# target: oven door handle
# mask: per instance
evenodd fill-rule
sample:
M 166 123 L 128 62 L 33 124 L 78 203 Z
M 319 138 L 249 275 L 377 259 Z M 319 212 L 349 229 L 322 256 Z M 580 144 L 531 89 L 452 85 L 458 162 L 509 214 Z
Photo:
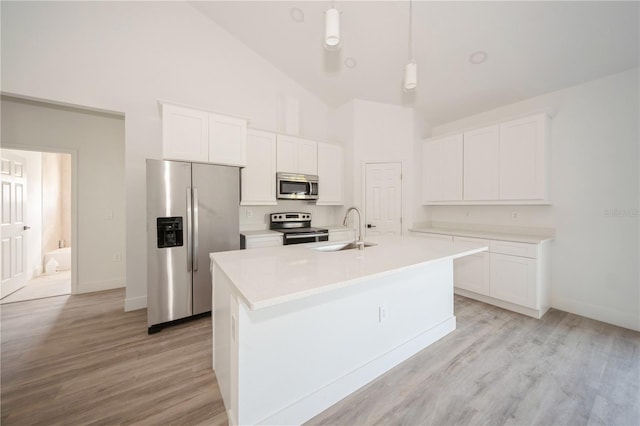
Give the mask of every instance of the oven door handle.
M 285 238 L 288 239 L 297 239 L 313 237 L 317 237 L 328 236 L 328 233 L 306 233 L 308 234 L 304 234 L 286 235 Z

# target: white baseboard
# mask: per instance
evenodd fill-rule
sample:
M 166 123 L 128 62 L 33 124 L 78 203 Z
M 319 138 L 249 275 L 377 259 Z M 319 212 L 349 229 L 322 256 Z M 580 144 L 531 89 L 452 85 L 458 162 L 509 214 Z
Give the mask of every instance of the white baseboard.
M 86 282 L 82 283 L 78 283 L 77 290 L 75 294 L 81 294 L 100 291 L 115 289 L 125 287 L 123 280 L 108 280 L 110 281 Z
M 431 344 L 455 330 L 456 326 L 456 319 L 455 315 L 443 322 L 351 372 L 274 414 L 258 422 L 258 424 L 273 425 L 302 424 L 357 390 L 397 365 L 406 360 Z
M 147 297 L 145 296 L 139 296 L 141 297 L 126 298 L 124 308 L 125 312 L 134 311 L 134 310 L 143 309 L 147 307 Z
M 606 307 L 589 304 L 572 299 L 552 296 L 552 307 L 556 309 L 585 317 L 636 331 L 640 331 L 640 312 L 630 313 L 617 310 Z

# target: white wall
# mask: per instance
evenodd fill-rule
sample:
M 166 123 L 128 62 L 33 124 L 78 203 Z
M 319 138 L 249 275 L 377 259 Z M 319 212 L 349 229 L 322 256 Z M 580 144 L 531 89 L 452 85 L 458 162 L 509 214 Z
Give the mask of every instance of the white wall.
M 402 232 L 404 236 L 413 222 L 414 206 L 413 196 L 414 192 L 414 114 L 413 109 L 405 107 L 361 100 L 353 100 L 354 108 L 354 135 L 353 160 L 354 184 L 354 205 L 361 206 L 364 199 L 364 187 L 363 176 L 364 164 L 370 162 L 400 162 L 402 166 L 402 215 L 403 219 Z
M 313 203 L 308 203 L 303 201 L 283 200 L 278 200 L 278 204 L 274 206 L 240 206 L 240 230 L 244 231 L 253 230 L 261 230 L 268 229 L 269 225 L 269 214 L 277 212 L 306 212 L 311 213 L 312 219 L 312 226 L 329 226 L 338 224 L 339 220 L 335 214 L 339 207 L 325 206 L 318 206 Z
M 76 175 L 78 216 L 75 240 L 74 255 L 78 258 L 74 292 L 81 293 L 124 286 L 125 268 L 123 260 L 117 261 L 113 259 L 115 253 L 125 254 L 124 179 L 124 125 L 122 117 L 88 112 L 7 97 L 2 97 L 1 106 L 2 121 L 1 138 L 3 145 L 13 148 L 34 149 L 62 152 L 75 152 L 79 160 Z M 104 213 L 108 210 L 114 211 L 113 219 L 107 219 Z
M 519 206 L 423 207 L 433 221 L 545 227 L 556 229 L 556 237 L 552 245 L 552 307 L 633 329 L 640 329 L 639 222 L 639 139 L 639 73 L 638 68 L 530 99 L 434 128 L 434 136 L 470 128 L 545 109 L 552 114 L 551 127 L 552 150 L 551 175 L 552 206 Z M 515 221 L 510 218 L 512 210 L 520 213 Z
M 300 107 L 300 135 L 319 140 L 327 140 L 329 110 L 326 105 L 185 2 L 2 2 L 2 91 L 125 113 L 126 157 L 126 248 L 127 257 L 125 310 L 146 307 L 146 255 L 145 158 L 161 158 L 161 125 L 157 99 L 165 99 L 249 118 L 250 126 L 275 131 L 281 118 L 278 107 L 286 96 L 298 99 Z

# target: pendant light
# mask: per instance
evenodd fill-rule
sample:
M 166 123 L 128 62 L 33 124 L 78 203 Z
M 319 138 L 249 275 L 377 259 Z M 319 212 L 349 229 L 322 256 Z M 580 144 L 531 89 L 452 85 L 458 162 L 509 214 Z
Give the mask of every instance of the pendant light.
M 404 91 L 407 92 L 415 90 L 417 86 L 417 65 L 413 57 L 412 27 L 412 0 L 410 0 L 409 3 L 410 10 L 409 23 L 409 61 L 405 67 L 404 72 Z
M 333 0 L 331 6 L 325 13 L 325 32 L 324 45 L 327 50 L 336 50 L 340 48 L 340 14 L 339 10 L 335 8 Z

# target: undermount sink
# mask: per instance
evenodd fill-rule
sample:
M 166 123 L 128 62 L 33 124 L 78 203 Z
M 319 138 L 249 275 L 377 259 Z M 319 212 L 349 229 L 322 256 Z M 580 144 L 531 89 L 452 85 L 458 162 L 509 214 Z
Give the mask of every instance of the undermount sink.
M 312 248 L 317 251 L 328 252 L 332 252 L 345 250 L 356 249 L 357 247 L 356 242 L 343 242 L 341 243 L 332 244 L 315 247 Z M 376 243 L 364 242 L 364 247 L 369 247 L 377 245 Z

